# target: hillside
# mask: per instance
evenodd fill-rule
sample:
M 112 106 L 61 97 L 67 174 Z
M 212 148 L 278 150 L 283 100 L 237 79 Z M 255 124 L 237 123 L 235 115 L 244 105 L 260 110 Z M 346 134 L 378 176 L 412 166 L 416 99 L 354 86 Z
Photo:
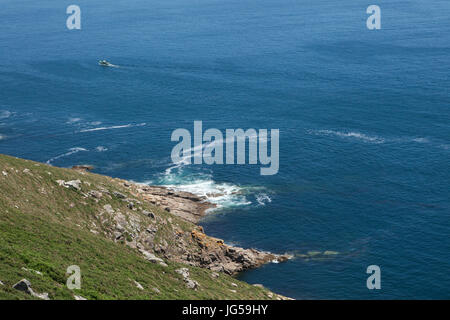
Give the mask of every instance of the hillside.
M 12 287 L 22 279 L 28 279 L 35 293 L 48 293 L 49 299 L 73 299 L 77 296 L 89 299 L 285 299 L 263 288 L 239 281 L 232 277 L 233 273 L 276 259 L 283 261 L 288 257 L 228 246 L 223 241 L 205 235 L 201 227 L 195 225 L 185 209 L 190 208 L 192 214 L 200 216 L 207 206 L 201 199 L 189 194 L 176 194 L 163 188 L 144 187 L 124 181 L 79 170 L 59 168 L 31 161 L 0 155 L 0 299 L 39 299 Z M 80 266 L 82 278 L 81 289 L 69 290 L 66 286 L 67 268 L 72 265 Z

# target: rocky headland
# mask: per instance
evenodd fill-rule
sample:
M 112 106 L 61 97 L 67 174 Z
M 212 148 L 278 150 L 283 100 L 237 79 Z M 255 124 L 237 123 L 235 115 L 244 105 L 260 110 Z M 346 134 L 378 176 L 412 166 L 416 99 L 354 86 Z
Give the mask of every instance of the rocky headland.
M 291 256 L 227 245 L 223 240 L 207 235 L 198 222 L 205 214 L 214 214 L 214 206 L 203 197 L 158 186 L 150 186 L 92 173 L 92 166 L 84 165 L 69 169 L 12 157 L 0 154 L 0 298 L 47 299 L 193 299 L 289 299 L 258 285 L 250 285 L 232 277 L 237 273 L 272 262 L 284 262 Z M 73 293 L 66 285 L 68 265 L 82 269 L 83 285 L 79 291 Z
M 117 179 L 129 191 L 133 198 L 129 198 L 124 195 L 116 193 L 111 195 L 119 198 L 128 203 L 128 207 L 132 209 L 131 214 L 132 219 L 127 220 L 123 218 L 120 212 L 116 212 L 108 206 L 104 207 L 104 213 L 114 215 L 115 225 L 111 225 L 111 235 L 118 241 L 126 232 L 132 240 L 127 242 L 130 246 L 135 247 L 142 253 L 148 257 L 153 251 L 167 259 L 209 269 L 218 272 L 233 274 L 249 269 L 258 267 L 268 262 L 283 262 L 289 259 L 290 255 L 266 252 L 253 249 L 246 249 L 228 245 L 221 239 L 215 238 L 207 235 L 201 226 L 197 226 L 188 233 L 176 227 L 171 219 L 166 220 L 162 219 L 155 213 L 148 211 L 142 212 L 152 219 L 153 223 L 145 227 L 139 224 L 139 203 L 143 202 L 149 202 L 182 219 L 195 224 L 205 215 L 207 210 L 216 207 L 212 204 L 207 202 L 205 198 L 186 192 L 175 191 L 164 187 L 143 185 Z M 166 239 L 161 243 L 154 243 L 154 236 L 160 223 L 172 225 L 174 233 L 166 235 L 171 240 Z M 96 196 L 105 193 L 105 190 L 91 191 L 90 196 Z M 105 196 L 112 196 L 106 192 Z

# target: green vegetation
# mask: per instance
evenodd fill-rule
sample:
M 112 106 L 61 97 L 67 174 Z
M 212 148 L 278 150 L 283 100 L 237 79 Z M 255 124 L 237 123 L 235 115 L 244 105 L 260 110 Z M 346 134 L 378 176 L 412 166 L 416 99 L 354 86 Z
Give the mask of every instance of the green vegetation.
M 210 270 L 203 269 L 167 261 L 167 266 L 149 262 L 135 249 L 125 244 L 133 239 L 128 233 L 123 240 L 115 242 L 106 236 L 108 231 L 108 222 L 103 223 L 99 221 L 98 214 L 106 203 L 126 214 L 127 210 L 126 203 L 114 197 L 101 200 L 86 196 L 85 186 L 100 186 L 111 191 L 118 191 L 130 197 L 129 191 L 116 179 L 90 173 L 53 167 L 41 163 L 0 155 L 0 282 L 0 299 L 36 299 L 11 287 L 24 277 L 30 281 L 34 291 L 39 293 L 48 292 L 50 299 L 74 299 L 74 294 L 89 299 L 265 299 L 272 295 L 268 290 L 250 285 L 223 274 L 215 278 Z M 147 203 L 141 203 L 142 209 L 154 211 L 164 219 L 170 219 L 177 228 L 186 232 L 192 230 L 195 226 L 174 216 L 159 208 Z M 69 290 L 66 286 L 67 275 L 65 270 L 72 265 L 77 265 L 81 268 L 82 282 L 80 290 Z M 182 267 L 189 268 L 191 279 L 197 281 L 199 286 L 196 290 L 187 288 L 183 279 L 175 270 Z M 160 224 L 155 239 L 160 240 L 173 241 L 169 234 L 173 234 L 173 226 Z M 82 180 L 82 191 L 60 186 L 56 180 L 68 180 Z M 138 288 L 135 281 L 142 285 L 143 290 Z

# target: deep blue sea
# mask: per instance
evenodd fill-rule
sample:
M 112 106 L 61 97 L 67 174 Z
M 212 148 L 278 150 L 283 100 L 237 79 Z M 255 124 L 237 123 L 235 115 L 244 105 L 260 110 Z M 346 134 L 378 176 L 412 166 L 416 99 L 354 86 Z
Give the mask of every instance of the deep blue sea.
M 206 0 L 37 1 L 6 0 L 0 6 L 0 152 L 65 167 L 87 163 L 95 166 L 95 172 L 145 183 L 166 185 L 208 196 L 220 206 L 201 222 L 206 232 L 235 245 L 292 254 L 296 257 L 283 264 L 272 264 L 241 274 L 240 279 L 253 283 L 260 283 L 276 292 L 298 299 L 367 299 L 450 298 L 450 4 L 448 0 L 413 1 L 299 0 Z M 202 120 L 204 129 L 280 129 L 280 170 L 276 176 L 260 176 L 259 165 L 173 165 L 170 156 L 172 148 L 171 133 L 178 128 L 193 129 L 193 120 Z M 379 4 L 382 14 L 382 30 L 368 30 L 366 9 L 369 4 Z M 71 3 L 81 6 L 81 30 L 68 30 L 66 9 Z M 368 290 L 366 269 L 370 264 L 381 267 L 381 290 Z M 119 67 L 107 68 L 97 65 L 98 59 L 106 59 Z

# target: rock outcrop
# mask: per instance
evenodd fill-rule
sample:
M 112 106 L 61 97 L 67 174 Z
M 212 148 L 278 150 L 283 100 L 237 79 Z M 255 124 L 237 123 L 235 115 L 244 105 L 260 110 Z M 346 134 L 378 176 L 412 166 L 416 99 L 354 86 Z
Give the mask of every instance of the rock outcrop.
M 79 180 L 66 181 L 62 180 L 57 180 L 56 182 L 61 186 L 68 188 L 72 188 L 79 191 L 80 189 L 81 191 L 81 181 Z
M 15 289 L 24 292 L 31 295 L 32 296 L 45 300 L 50 300 L 48 296 L 48 293 L 45 293 L 39 294 L 33 291 L 33 290 L 31 287 L 31 283 L 27 279 L 23 279 L 21 280 L 12 287 Z
M 145 200 L 150 202 L 163 208 L 167 211 L 181 218 L 193 223 L 197 223 L 205 214 L 206 210 L 216 207 L 215 205 L 206 201 L 206 197 L 200 197 L 190 193 L 184 192 L 173 191 L 167 188 L 163 187 L 140 185 L 135 185 L 128 183 L 130 189 L 133 189 L 134 194 L 140 196 Z
M 192 289 L 194 290 L 198 288 L 199 284 L 195 281 L 190 278 L 189 268 L 182 268 L 180 269 L 174 270 L 182 276 L 187 288 Z
M 178 262 L 209 269 L 218 272 L 223 272 L 230 275 L 271 262 L 283 262 L 291 257 L 287 255 L 279 255 L 254 249 L 246 249 L 225 244 L 223 240 L 206 235 L 202 227 L 195 225 L 208 209 L 214 208 L 214 205 L 206 201 L 206 198 L 197 196 L 191 193 L 174 191 L 164 187 L 142 185 L 119 179 L 111 179 L 118 183 L 126 189 L 109 190 L 102 186 L 91 186 L 85 191 L 85 184 L 78 180 L 65 182 L 58 179 L 57 183 L 61 186 L 79 191 L 87 198 L 92 198 L 96 201 L 118 200 L 126 203 L 125 209 L 109 203 L 103 205 L 101 210 L 96 217 L 98 221 L 92 224 L 91 232 L 95 234 L 103 233 L 114 241 L 120 241 L 133 248 L 137 249 L 147 261 L 167 267 L 165 260 Z M 172 218 L 157 212 L 153 212 L 142 208 L 142 203 L 148 203 L 161 209 L 181 219 L 191 223 L 192 227 L 191 231 L 186 231 L 186 227 L 182 228 Z M 164 237 L 158 236 L 161 229 L 164 233 Z M 188 282 L 189 286 L 195 287 L 194 283 Z

